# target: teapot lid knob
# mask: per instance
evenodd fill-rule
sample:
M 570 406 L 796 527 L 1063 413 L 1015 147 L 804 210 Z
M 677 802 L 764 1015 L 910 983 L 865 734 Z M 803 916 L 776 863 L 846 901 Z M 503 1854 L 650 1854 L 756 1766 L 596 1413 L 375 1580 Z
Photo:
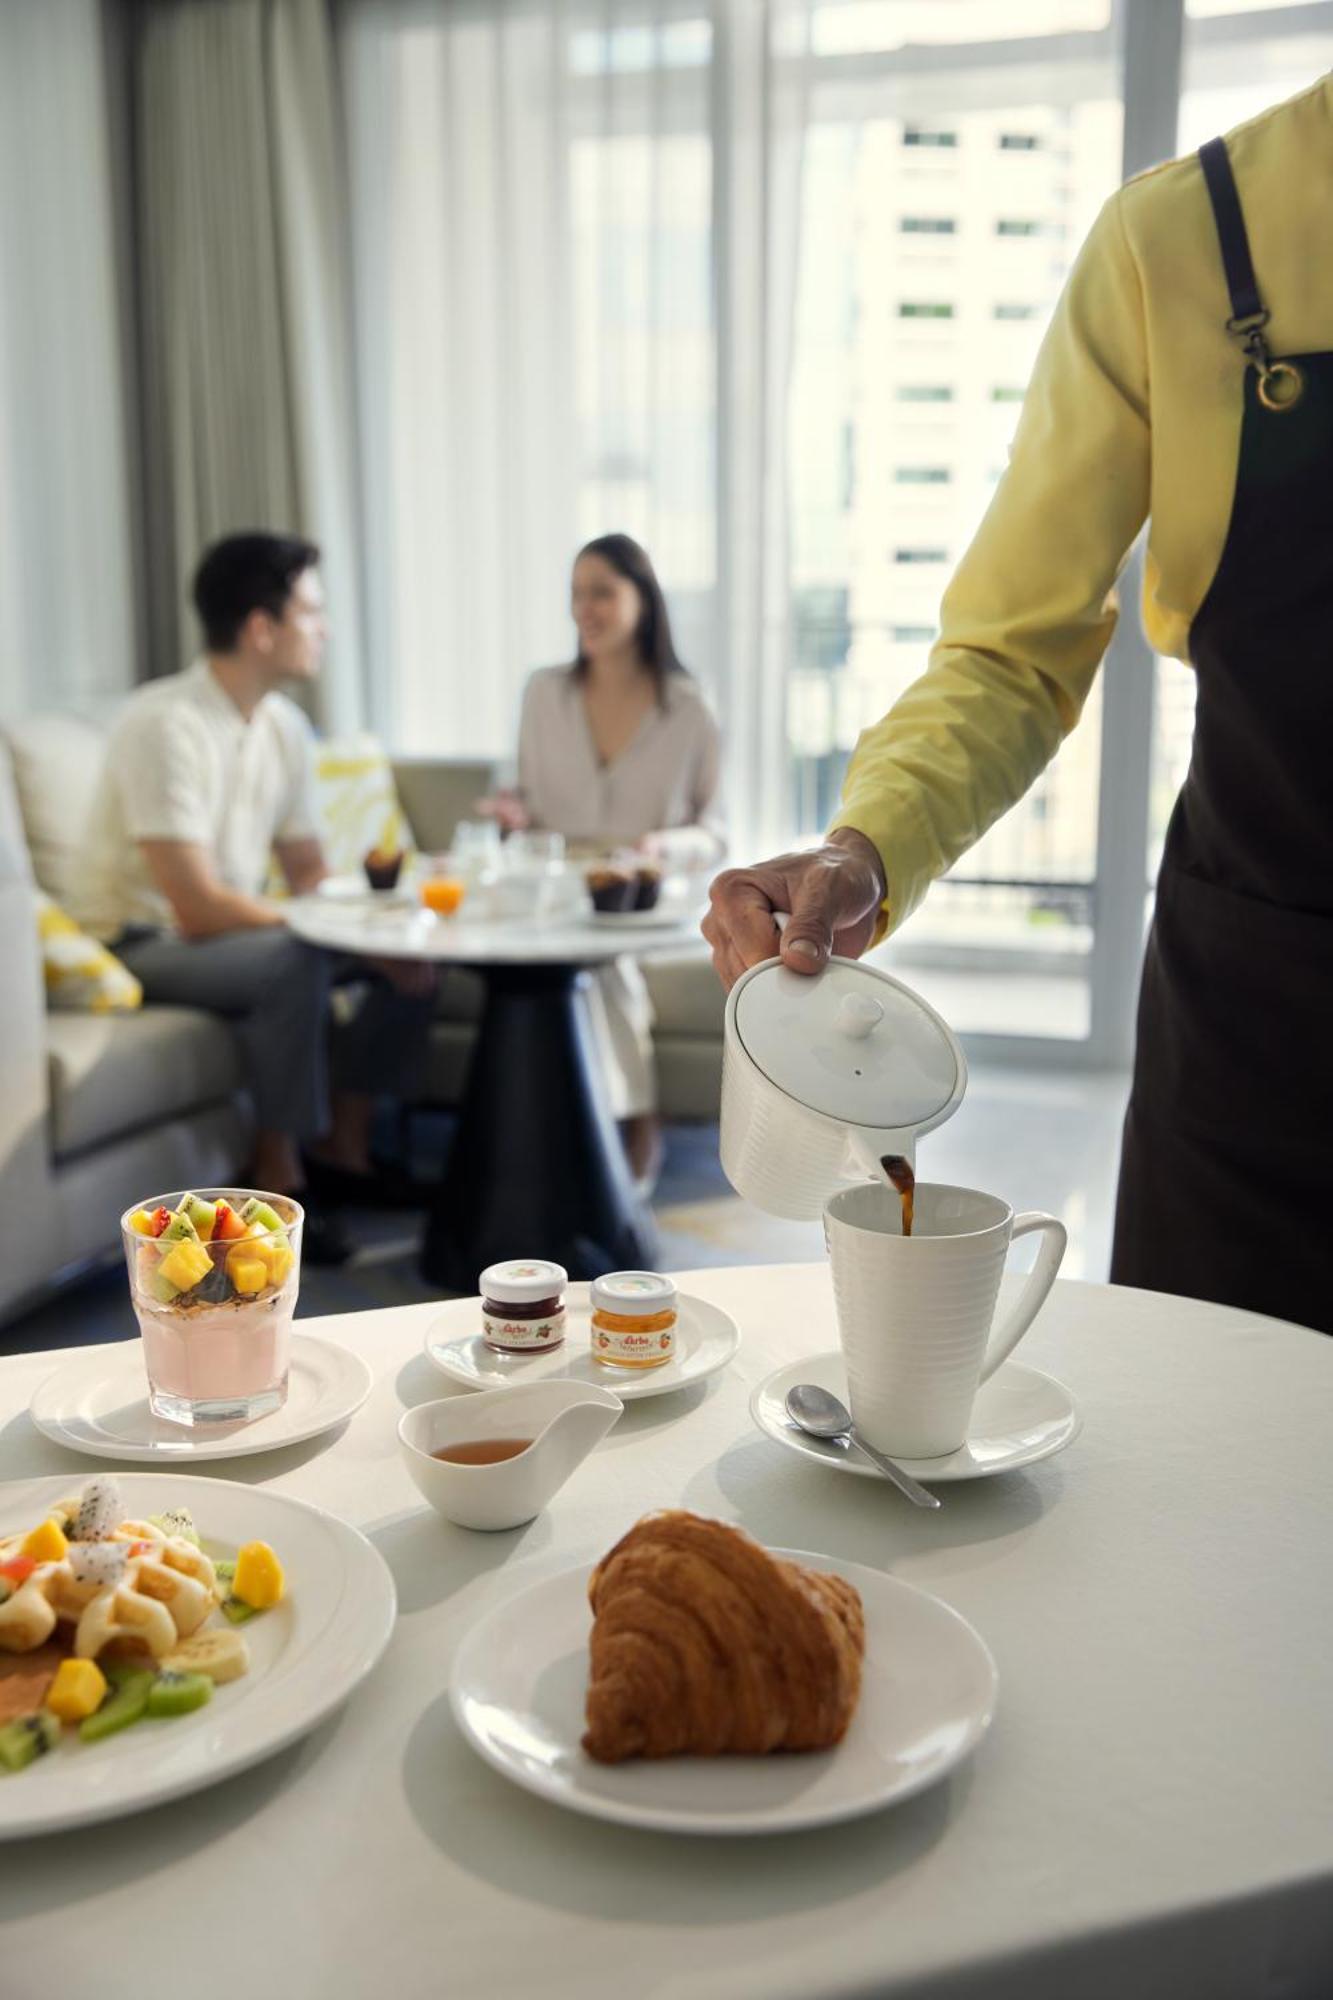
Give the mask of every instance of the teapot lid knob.
M 838 1031 L 850 1038 L 860 1040 L 867 1038 L 884 1018 L 884 1008 L 878 1001 L 863 993 L 849 992 L 842 997 L 835 1018 L 835 1024 Z

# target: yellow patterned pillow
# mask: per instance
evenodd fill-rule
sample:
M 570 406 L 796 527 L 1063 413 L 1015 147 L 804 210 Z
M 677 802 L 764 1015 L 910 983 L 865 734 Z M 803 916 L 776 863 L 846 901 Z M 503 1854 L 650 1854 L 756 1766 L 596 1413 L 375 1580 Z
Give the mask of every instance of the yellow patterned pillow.
M 81 930 L 74 920 L 48 896 L 38 890 L 35 894 L 36 915 L 42 952 L 47 1003 L 50 1008 L 83 1010 L 99 1013 L 137 1009 L 143 1000 L 140 983 L 108 948 Z

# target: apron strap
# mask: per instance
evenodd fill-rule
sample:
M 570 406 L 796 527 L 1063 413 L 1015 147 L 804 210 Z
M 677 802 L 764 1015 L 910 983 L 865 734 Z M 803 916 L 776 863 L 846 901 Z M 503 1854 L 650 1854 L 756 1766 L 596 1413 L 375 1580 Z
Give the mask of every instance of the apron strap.
M 1301 369 L 1291 361 L 1274 361 L 1264 331 L 1271 319 L 1257 286 L 1243 214 L 1224 138 L 1208 140 L 1198 151 L 1214 216 L 1231 307 L 1226 329 L 1239 343 L 1256 373 L 1258 398 L 1265 410 L 1277 413 L 1293 408 L 1303 395 L 1304 379 Z
M 1264 325 L 1270 317 L 1261 300 L 1254 272 L 1246 228 L 1225 139 L 1215 137 L 1198 150 L 1216 225 L 1232 314 L 1228 330 L 1242 331 L 1248 321 Z

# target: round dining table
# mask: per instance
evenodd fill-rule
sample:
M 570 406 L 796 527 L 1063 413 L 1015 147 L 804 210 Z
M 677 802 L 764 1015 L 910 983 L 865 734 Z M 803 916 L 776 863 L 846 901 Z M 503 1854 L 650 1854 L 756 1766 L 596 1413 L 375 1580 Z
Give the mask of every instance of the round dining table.
M 469 1294 L 487 1265 L 517 1256 L 553 1259 L 577 1279 L 656 1264 L 657 1240 L 649 1208 L 636 1192 L 611 1112 L 591 1027 L 587 995 L 589 971 L 628 952 L 641 956 L 699 942 L 692 909 L 673 922 L 651 923 L 577 915 L 538 920 L 443 918 L 403 900 L 315 896 L 292 900 L 287 919 L 298 937 L 342 956 L 392 957 L 470 968 L 484 981 L 482 1013 L 445 1172 L 432 1198 L 422 1250 L 422 1275 L 445 1290 Z
M 400 1616 L 385 1658 L 337 1716 L 260 1767 L 135 1818 L 0 1847 L 0 1989 L 6 2000 L 231 1999 L 234 1994 L 477 2000 L 813 2000 L 1172 2000 L 1315 1996 L 1333 1992 L 1333 1478 L 1333 1343 L 1311 1332 L 1221 1307 L 1078 1282 L 1058 1282 L 1019 1357 L 1058 1378 L 1078 1402 L 1084 1428 L 1060 1455 L 1003 1476 L 941 1486 L 938 1512 L 913 1509 L 888 1484 L 809 1464 L 753 1427 L 748 1397 L 769 1373 L 837 1343 L 827 1269 L 814 1265 L 697 1271 L 679 1284 L 736 1316 L 743 1339 L 730 1366 L 693 1390 L 638 1401 L 528 1527 L 489 1535 L 451 1526 L 423 1505 L 399 1456 L 394 1431 L 405 1408 L 455 1392 L 423 1350 L 439 1308 L 430 1303 L 303 1322 L 371 1362 L 374 1392 L 342 1432 L 276 1453 L 198 1468 L 315 1502 L 365 1531 L 395 1576 Z M 931 1591 L 974 1624 L 999 1666 L 996 1719 L 970 1758 L 929 1791 L 856 1823 L 757 1839 L 705 1839 L 597 1823 L 516 1788 L 478 1758 L 455 1725 L 448 1696 L 454 1656 L 473 1623 L 532 1580 L 594 1561 L 646 1510 L 679 1505 L 741 1525 L 765 1543 L 873 1568 Z M 64 1356 L 31 1352 L 0 1360 L 0 1471 L 8 1479 L 107 1471 L 46 1441 L 26 1415 L 30 1396 Z

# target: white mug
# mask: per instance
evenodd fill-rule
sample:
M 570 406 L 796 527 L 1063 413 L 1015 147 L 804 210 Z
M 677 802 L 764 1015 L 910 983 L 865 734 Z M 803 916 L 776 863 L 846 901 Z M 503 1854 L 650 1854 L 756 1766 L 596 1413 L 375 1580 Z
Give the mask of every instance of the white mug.
M 914 1459 L 947 1455 L 963 1446 L 977 1389 L 1005 1360 L 1029 1328 L 1054 1283 L 1066 1246 L 1067 1230 L 1056 1217 L 1036 1211 L 1018 1214 L 998 1196 L 959 1187 L 918 1182 L 912 1236 L 903 1237 L 900 1200 L 886 1185 L 865 1183 L 835 1194 L 824 1206 L 825 1231 L 853 1419 L 869 1443 L 891 1456 Z M 992 1323 L 1008 1247 L 1015 1238 L 1038 1231 L 1045 1235 L 1036 1263 L 1013 1309 L 992 1334 Z

